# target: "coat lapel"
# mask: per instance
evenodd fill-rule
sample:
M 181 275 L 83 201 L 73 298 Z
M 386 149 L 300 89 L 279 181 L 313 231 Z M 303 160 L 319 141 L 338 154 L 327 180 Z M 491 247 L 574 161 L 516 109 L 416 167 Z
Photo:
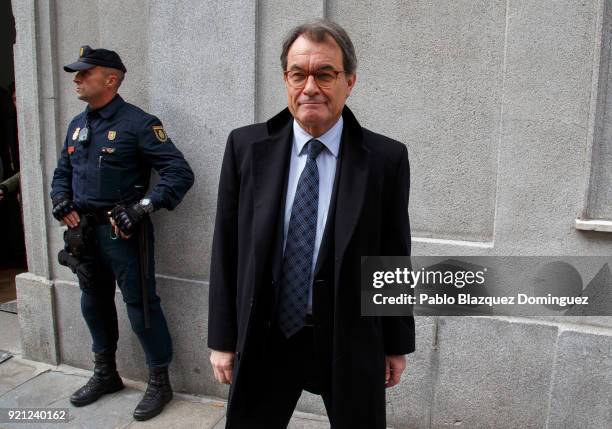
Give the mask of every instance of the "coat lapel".
M 262 276 L 274 241 L 279 219 L 280 209 L 283 205 L 282 197 L 283 183 L 286 177 L 286 170 L 288 166 L 289 152 L 291 148 L 292 124 L 290 112 L 286 109 L 268 122 L 268 137 L 258 141 L 252 145 L 252 166 L 254 198 L 254 212 L 253 219 L 255 255 L 255 285 L 261 284 Z
M 348 107 L 345 107 L 343 113 L 345 123 L 342 136 L 342 147 L 341 151 L 342 163 L 337 194 L 337 198 L 335 218 L 335 255 L 336 261 L 342 261 L 345 252 L 360 217 L 366 191 L 369 172 L 369 151 L 365 145 L 361 127 Z M 340 263 L 335 263 L 336 285 L 340 269 Z

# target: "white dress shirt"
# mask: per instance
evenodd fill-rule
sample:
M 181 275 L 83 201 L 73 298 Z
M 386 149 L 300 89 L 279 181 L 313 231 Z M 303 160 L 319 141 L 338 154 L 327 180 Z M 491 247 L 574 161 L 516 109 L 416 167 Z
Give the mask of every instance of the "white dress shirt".
M 309 291 L 307 313 L 312 314 L 312 281 L 315 267 L 326 224 L 331 198 L 343 126 L 343 119 L 341 115 L 339 119 L 326 133 L 317 138 L 325 146 L 316 159 L 319 175 L 319 189 L 316 233 L 309 284 Z M 293 141 L 290 160 L 290 165 L 284 215 L 284 227 L 283 254 L 285 247 L 293 204 L 299 179 L 307 160 L 307 151 L 304 147 L 313 137 L 300 127 L 294 118 L 293 125 Z

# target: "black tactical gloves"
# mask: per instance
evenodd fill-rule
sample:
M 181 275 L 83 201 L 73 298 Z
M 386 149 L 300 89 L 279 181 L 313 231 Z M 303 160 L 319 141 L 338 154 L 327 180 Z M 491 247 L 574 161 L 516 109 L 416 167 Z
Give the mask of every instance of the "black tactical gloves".
M 52 214 L 58 221 L 62 221 L 64 217 L 65 217 L 70 213 L 75 210 L 73 203 L 71 200 L 64 197 L 58 197 L 53 200 L 53 205 Z

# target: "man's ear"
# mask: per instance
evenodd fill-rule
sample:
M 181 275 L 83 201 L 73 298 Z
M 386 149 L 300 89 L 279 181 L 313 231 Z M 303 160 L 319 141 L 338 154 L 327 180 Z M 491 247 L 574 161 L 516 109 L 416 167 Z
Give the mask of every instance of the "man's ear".
M 118 80 L 118 77 L 114 74 L 109 74 L 106 78 L 105 86 L 115 86 Z
M 354 74 L 346 75 L 347 85 L 348 86 L 347 97 L 351 95 L 352 90 L 356 83 L 357 78 L 356 73 L 352 73 Z

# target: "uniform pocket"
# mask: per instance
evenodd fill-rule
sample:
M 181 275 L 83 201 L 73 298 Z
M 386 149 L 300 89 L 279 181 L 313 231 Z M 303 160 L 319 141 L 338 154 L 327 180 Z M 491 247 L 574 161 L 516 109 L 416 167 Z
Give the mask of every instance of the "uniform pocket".
M 108 165 L 108 161 L 103 154 L 100 154 L 98 158 L 98 189 L 100 198 L 114 200 L 118 201 L 121 200 L 121 170 Z
M 67 146 L 67 151 L 70 161 L 71 165 L 76 166 L 80 165 L 82 159 L 84 159 L 84 148 L 80 145 L 76 144 L 76 141 L 75 144 Z

